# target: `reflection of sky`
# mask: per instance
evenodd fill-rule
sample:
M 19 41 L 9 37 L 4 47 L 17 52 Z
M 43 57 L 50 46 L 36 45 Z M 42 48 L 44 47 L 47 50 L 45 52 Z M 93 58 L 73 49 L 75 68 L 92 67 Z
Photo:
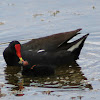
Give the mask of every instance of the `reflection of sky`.
M 30 0 L 18 1 L 20 0 L 15 1 L 11 0 L 13 1 L 3 0 L 5 1 L 1 1 L 0 6 L 1 6 L 0 11 L 1 17 L 0 15 L 1 22 L 4 22 L 4 25 L 1 25 L 0 28 L 0 42 L 7 42 L 17 38 L 18 40 L 25 39 L 34 38 L 47 35 L 52 34 L 59 32 L 67 31 L 78 28 L 83 28 L 83 31 L 86 32 L 96 32 L 100 30 L 99 26 L 100 26 L 99 20 L 100 16 L 99 10 L 100 11 L 99 7 L 99 3 L 100 1 L 96 0 L 96 1 L 91 0 L 93 1 L 86 0 L 88 1 L 84 1 L 76 0 L 78 1 L 70 0 L 71 1 L 64 0 L 60 1 L 56 0 L 47 0 L 41 1 L 43 0 L 38 0 L 38 2 L 35 0 Z M 56 11 L 60 11 L 59 12 L 55 17 L 50 15 Z M 37 14 L 41 15 L 39 17 L 38 15 L 35 19 L 33 16 Z M 95 7 L 93 10 L 93 6 Z M 5 34 L 5 38 L 4 36 Z

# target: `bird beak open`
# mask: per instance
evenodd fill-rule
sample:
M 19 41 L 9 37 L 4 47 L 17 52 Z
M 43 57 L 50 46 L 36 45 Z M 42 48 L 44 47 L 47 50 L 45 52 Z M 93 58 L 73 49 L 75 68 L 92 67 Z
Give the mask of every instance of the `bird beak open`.
M 24 66 L 28 65 L 28 62 L 23 60 L 22 56 L 21 55 L 21 45 L 20 44 L 16 44 L 15 46 L 16 54 L 18 57 L 20 61 L 17 63 L 24 65 Z

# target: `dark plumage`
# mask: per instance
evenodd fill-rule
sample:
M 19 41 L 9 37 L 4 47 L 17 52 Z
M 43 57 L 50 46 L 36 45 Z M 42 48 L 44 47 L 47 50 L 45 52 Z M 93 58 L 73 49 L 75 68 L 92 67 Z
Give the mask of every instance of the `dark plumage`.
M 31 68 L 34 65 L 38 66 L 36 70 L 41 69 L 43 71 L 45 68 L 47 72 L 51 67 L 52 73 L 54 69 L 50 66 L 55 65 L 71 63 L 73 61 L 78 59 L 80 52 L 83 46 L 85 40 L 89 34 L 87 34 L 79 39 L 73 42 L 69 43 L 67 42 L 71 39 L 78 34 L 78 32 L 82 29 L 78 29 L 76 30 L 69 32 L 60 33 L 52 35 L 49 36 L 36 39 L 32 39 L 32 40 L 26 43 L 21 45 L 21 47 L 20 48 L 20 43 L 17 41 L 12 41 L 6 49 L 4 50 L 3 55 L 5 60 L 7 64 L 7 65 L 14 66 L 18 66 L 23 65 L 26 71 L 27 68 Z M 29 62 L 27 64 L 25 61 L 25 60 Z M 49 67 L 46 66 L 50 65 L 49 66 Z M 32 71 L 34 69 L 33 67 Z M 19 62 L 20 60 L 20 64 Z

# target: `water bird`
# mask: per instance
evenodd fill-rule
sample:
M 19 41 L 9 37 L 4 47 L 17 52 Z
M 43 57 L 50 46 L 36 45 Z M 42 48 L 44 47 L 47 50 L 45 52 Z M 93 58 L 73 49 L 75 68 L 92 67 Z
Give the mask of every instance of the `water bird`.
M 30 41 L 26 43 L 22 44 L 21 45 L 19 41 L 14 41 L 10 42 L 10 43 L 7 48 L 6 47 L 3 53 L 3 56 L 7 65 L 10 66 L 24 66 L 23 69 L 24 70 L 26 71 L 26 69 L 34 70 L 34 72 L 36 68 L 36 75 L 40 70 L 40 73 L 44 71 L 43 75 L 44 74 L 49 72 L 51 73 L 55 71 L 54 70 L 53 66 L 56 65 L 65 64 L 70 63 L 78 59 L 82 48 L 86 39 L 89 34 L 87 34 L 76 40 L 72 42 L 69 42 L 73 37 L 79 34 L 79 31 L 82 29 L 76 29 L 76 30 L 68 32 L 59 33 L 48 36 L 35 39 L 33 39 Z

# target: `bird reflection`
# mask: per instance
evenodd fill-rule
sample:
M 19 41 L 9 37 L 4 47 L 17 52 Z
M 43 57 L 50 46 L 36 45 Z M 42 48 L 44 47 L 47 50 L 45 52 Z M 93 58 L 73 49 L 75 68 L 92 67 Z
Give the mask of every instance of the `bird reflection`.
M 75 60 L 74 62 L 68 65 L 63 65 L 57 66 L 55 70 L 55 74 L 50 76 L 38 76 L 34 77 L 32 76 L 28 76 L 22 75 L 21 70 L 21 68 L 16 66 L 15 67 L 11 66 L 7 66 L 5 69 L 5 79 L 7 80 L 7 84 L 11 84 L 15 86 L 12 87 L 12 91 L 16 90 L 21 92 L 21 95 L 16 94 L 18 95 L 16 96 L 23 96 L 24 94 L 22 92 L 25 86 L 33 86 L 42 87 L 55 88 L 70 89 L 84 89 L 89 88 L 87 89 L 92 89 L 92 85 L 89 83 L 88 82 L 87 78 L 86 78 L 81 70 L 81 66 L 80 68 L 79 66 L 76 62 Z

